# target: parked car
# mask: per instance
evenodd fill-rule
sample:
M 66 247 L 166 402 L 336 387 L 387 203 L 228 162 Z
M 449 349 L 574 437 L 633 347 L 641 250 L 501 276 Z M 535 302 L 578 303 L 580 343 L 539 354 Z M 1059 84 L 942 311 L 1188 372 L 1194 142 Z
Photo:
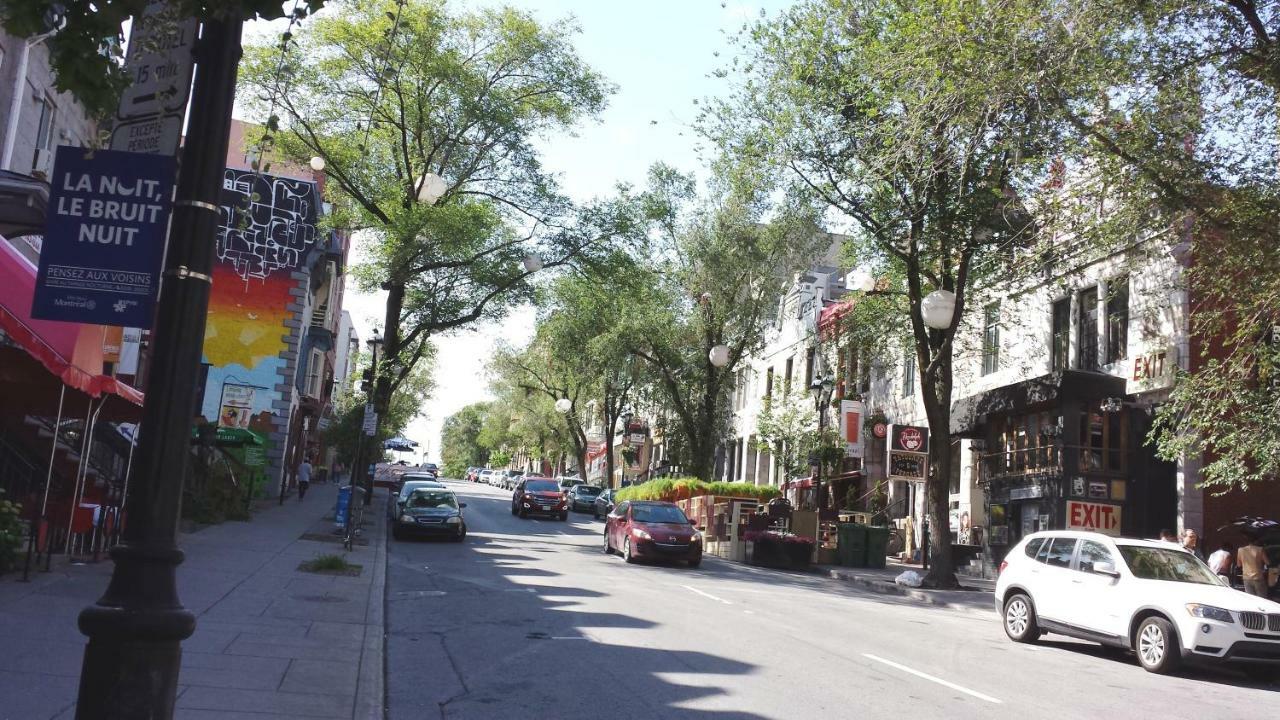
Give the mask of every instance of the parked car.
M 577 484 L 570 488 L 567 495 L 570 509 L 575 512 L 584 512 L 594 509 L 595 502 L 597 498 L 601 493 L 601 488 L 583 484 Z
M 503 471 L 502 488 L 510 490 L 514 490 L 521 480 L 523 476 L 523 472 L 518 470 L 512 470 L 511 469 Z
M 585 484 L 583 480 L 576 476 L 557 476 L 555 479 L 562 492 L 567 494 L 573 486 Z
M 623 501 L 606 518 L 603 541 L 604 551 L 608 554 L 618 551 L 629 564 L 641 559 L 655 559 L 685 561 L 691 567 L 698 567 L 702 558 L 702 535 L 675 503 L 656 501 Z
M 593 503 L 593 517 L 598 520 L 607 517 L 609 513 L 613 510 L 615 505 L 614 498 L 616 491 L 610 487 L 602 490 Z
M 420 466 L 425 470 L 438 475 L 439 471 L 439 466 L 435 463 L 424 463 Z
M 493 479 L 494 471 L 490 469 L 485 468 L 478 471 L 478 481 L 482 483 L 492 485 Z
M 1016 642 L 1034 642 L 1047 631 L 1132 650 L 1143 668 L 1154 673 L 1170 673 L 1184 662 L 1235 664 L 1256 679 L 1275 679 L 1280 668 L 1280 604 L 1231 589 L 1201 561 L 1175 544 L 1155 541 L 1113 538 L 1099 533 L 1054 531 L 1031 534 L 1014 546 L 1002 564 L 994 598 L 1008 637 Z
M 515 487 L 512 499 L 511 514 L 524 518 L 532 514 L 545 514 L 556 516 L 562 521 L 568 520 L 567 500 L 553 479 L 543 477 L 532 476 L 521 479 Z
M 393 519 L 399 516 L 406 500 L 413 491 L 420 488 L 445 489 L 445 485 L 432 478 L 406 475 L 397 492 L 393 495 L 388 507 L 388 516 Z
M 476 482 L 479 480 L 479 476 L 480 468 L 476 467 L 471 467 L 467 469 L 465 476 L 465 480 L 469 482 Z
M 410 535 L 430 535 L 447 537 L 454 541 L 462 541 L 465 537 L 467 530 L 462 511 L 467 503 L 459 503 L 454 492 L 446 488 L 419 487 L 408 495 L 399 515 L 393 521 L 393 538 L 400 541 Z

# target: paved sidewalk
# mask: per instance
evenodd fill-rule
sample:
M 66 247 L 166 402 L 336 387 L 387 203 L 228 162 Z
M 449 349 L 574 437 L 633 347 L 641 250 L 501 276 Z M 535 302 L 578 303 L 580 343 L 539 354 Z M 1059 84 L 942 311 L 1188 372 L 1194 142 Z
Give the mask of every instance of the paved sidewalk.
M 905 596 L 923 603 L 947 607 L 953 609 L 989 615 L 994 613 L 993 596 L 995 581 L 976 578 L 963 575 L 957 576 L 964 590 L 936 590 L 910 587 L 897 584 L 894 579 L 904 571 L 912 570 L 922 575 L 926 572 L 918 566 L 889 562 L 884 569 L 843 567 L 822 565 L 816 566 L 816 571 L 820 574 L 859 586 L 875 592 Z
M 322 554 L 343 552 L 341 542 L 330 542 L 336 484 L 314 485 L 303 502 L 291 496 L 283 506 L 265 505 L 250 522 L 227 522 L 180 537 L 186 560 L 178 569 L 179 597 L 197 617 L 196 633 L 184 643 L 176 717 L 183 720 L 275 720 L 307 718 L 381 719 L 383 715 L 383 666 L 385 565 L 385 491 L 379 491 L 365 514 L 365 545 L 358 545 L 347 560 L 363 567 L 358 577 L 332 576 L 299 571 L 298 564 Z M 72 717 L 85 638 L 76 627 L 78 612 L 101 596 L 111 572 L 110 561 L 87 565 L 55 564 L 52 573 L 37 573 L 29 584 L 6 575 L 0 583 L 0 720 L 59 720 Z

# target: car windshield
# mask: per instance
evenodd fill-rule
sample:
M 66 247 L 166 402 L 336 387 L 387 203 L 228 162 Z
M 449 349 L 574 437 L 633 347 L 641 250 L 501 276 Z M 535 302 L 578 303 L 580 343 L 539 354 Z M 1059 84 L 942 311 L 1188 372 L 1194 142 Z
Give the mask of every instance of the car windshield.
M 577 485 L 575 491 L 580 495 L 588 495 L 592 496 L 599 495 L 602 489 L 596 487 L 583 485 Z
M 526 492 L 559 492 L 559 487 L 555 482 L 548 480 L 531 480 L 526 482 L 525 488 Z
M 632 519 L 637 522 L 654 523 L 689 524 L 688 519 L 679 508 L 667 505 L 655 505 L 651 506 L 638 505 L 633 506 Z
M 435 487 L 436 488 L 444 487 L 440 484 L 433 481 L 414 481 L 406 483 L 402 489 L 401 496 L 402 498 L 406 498 L 413 492 L 418 489 Z
M 1130 570 L 1136 577 L 1144 579 L 1220 585 L 1221 581 L 1209 568 L 1189 553 L 1177 550 L 1143 546 L 1119 545 L 1119 550 Z
M 407 505 L 412 508 L 457 508 L 457 502 L 452 492 L 427 490 L 419 490 L 412 493 Z

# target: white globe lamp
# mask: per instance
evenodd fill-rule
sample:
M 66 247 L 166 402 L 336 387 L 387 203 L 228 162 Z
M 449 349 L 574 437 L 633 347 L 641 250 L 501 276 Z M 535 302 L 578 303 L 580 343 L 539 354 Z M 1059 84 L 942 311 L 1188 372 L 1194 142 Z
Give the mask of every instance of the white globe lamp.
M 555 408 L 559 413 L 567 414 L 572 408 L 572 402 L 567 398 L 560 398 L 555 403 Z
M 525 255 L 522 261 L 523 266 L 527 272 L 533 273 L 542 269 L 544 265 L 542 259 L 537 255 L 533 253 L 530 253 Z
M 937 330 L 944 330 L 951 326 L 955 309 L 955 294 L 951 291 L 939 289 L 929 293 L 921 302 L 921 311 L 924 322 L 928 327 Z
M 326 163 L 324 158 L 320 156 L 313 156 L 310 160 L 309 164 L 313 171 L 320 172 L 324 170 L 326 166 Z
M 418 180 L 418 191 L 417 198 L 418 202 L 428 205 L 433 205 L 441 198 L 448 188 L 446 181 L 438 175 L 434 173 L 427 173 Z
M 848 285 L 851 289 L 863 292 L 870 292 L 875 289 L 877 282 L 875 277 L 869 273 L 861 270 L 857 270 L 850 274 Z
M 724 367 L 728 364 L 730 351 L 728 347 L 724 345 L 716 345 L 709 351 L 709 360 L 713 366 L 720 368 Z

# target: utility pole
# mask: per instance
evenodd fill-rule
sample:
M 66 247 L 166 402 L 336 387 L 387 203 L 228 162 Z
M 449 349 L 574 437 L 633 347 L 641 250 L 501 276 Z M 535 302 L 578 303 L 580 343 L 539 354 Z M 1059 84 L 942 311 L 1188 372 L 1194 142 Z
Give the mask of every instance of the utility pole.
M 79 628 L 89 638 L 84 656 L 75 718 L 79 720 L 162 720 L 172 718 L 181 659 L 181 642 L 195 631 L 195 616 L 181 605 L 176 590 L 176 568 L 184 556 L 175 544 L 183 482 L 188 470 L 191 422 L 195 412 L 195 391 L 203 346 L 217 229 L 222 219 L 220 198 L 241 47 L 242 19 L 231 12 L 226 17 L 206 18 L 197 48 L 197 69 L 186 146 L 182 155 L 156 323 L 153 330 L 153 367 L 148 381 L 134 476 L 129 486 L 122 543 L 110 550 L 115 567 L 105 595 L 79 615 Z

